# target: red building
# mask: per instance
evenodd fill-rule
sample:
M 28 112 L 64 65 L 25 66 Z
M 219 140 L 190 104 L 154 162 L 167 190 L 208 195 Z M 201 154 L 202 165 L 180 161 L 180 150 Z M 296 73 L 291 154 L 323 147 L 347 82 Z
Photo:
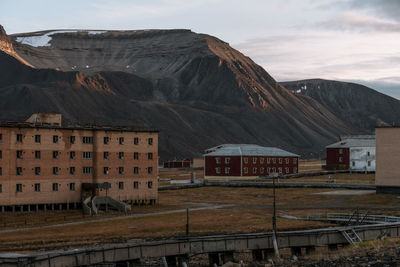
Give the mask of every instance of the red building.
M 164 162 L 164 168 L 190 168 L 191 163 L 190 159 L 184 159 L 182 160 L 175 160 Z
M 376 143 L 374 135 L 358 135 L 354 136 L 342 136 L 339 141 L 326 147 L 326 170 L 343 170 L 366 171 L 375 171 L 375 151 Z
M 262 176 L 268 176 L 273 173 L 277 173 L 281 175 L 293 174 L 298 173 L 298 165 L 299 155 L 288 152 L 278 148 L 270 147 L 264 147 L 256 145 L 238 144 L 225 144 L 213 148 L 207 149 L 204 156 L 205 160 L 205 178 L 236 177 L 256 178 Z

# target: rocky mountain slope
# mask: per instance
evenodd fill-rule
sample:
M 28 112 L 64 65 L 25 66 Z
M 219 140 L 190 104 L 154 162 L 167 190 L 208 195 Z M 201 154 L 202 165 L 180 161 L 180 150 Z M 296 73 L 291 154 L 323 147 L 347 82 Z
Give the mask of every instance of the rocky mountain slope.
M 34 112 L 61 112 L 68 123 L 131 124 L 157 127 L 160 131 L 160 154 L 162 159 L 178 156 L 192 156 L 201 154 L 204 149 L 222 143 L 254 143 L 262 145 L 277 146 L 310 157 L 320 154 L 325 145 L 333 141 L 341 134 L 359 133 L 371 131 L 368 127 L 357 127 L 343 119 L 333 110 L 322 102 L 305 95 L 295 94 L 278 83 L 262 68 L 226 43 L 214 37 L 185 30 L 113 31 L 89 31 L 63 30 L 21 34 L 9 36 L 2 32 L 0 40 L 7 40 L 13 47 L 1 45 L 0 60 L 0 120 L 22 120 Z
M 294 93 L 299 95 L 308 96 L 312 98 L 322 105 L 342 120 L 349 124 L 353 125 L 360 129 L 372 129 L 378 125 L 396 125 L 399 123 L 400 107 L 400 101 L 362 85 L 353 83 L 328 80 L 318 79 L 305 80 L 285 82 L 280 83 Z

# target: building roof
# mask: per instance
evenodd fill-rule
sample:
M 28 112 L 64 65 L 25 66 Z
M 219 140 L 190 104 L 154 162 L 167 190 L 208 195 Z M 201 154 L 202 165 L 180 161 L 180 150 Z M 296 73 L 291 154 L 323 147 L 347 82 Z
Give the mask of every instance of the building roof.
M 122 126 L 88 125 L 75 125 L 61 126 L 48 123 L 41 123 L 19 122 L 0 122 L 0 127 L 15 128 L 36 128 L 49 129 L 72 130 L 76 130 L 109 131 L 132 132 L 160 132 L 156 129 L 152 128 L 141 127 L 129 126 Z
M 270 156 L 291 157 L 299 157 L 299 155 L 277 148 L 273 147 L 263 147 L 258 145 L 248 144 L 222 144 L 224 145 L 217 146 L 206 150 L 206 154 L 203 156 Z
M 374 138 L 366 138 L 362 139 L 360 138 L 350 138 L 344 139 L 340 141 L 330 145 L 326 146 L 326 148 L 342 148 L 361 147 L 376 147 L 376 144 L 375 135 Z

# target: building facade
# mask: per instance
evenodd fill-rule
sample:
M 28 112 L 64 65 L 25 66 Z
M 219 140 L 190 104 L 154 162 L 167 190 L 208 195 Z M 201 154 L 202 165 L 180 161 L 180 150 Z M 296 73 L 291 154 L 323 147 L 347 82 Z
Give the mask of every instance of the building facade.
M 265 176 L 269 176 L 274 173 L 281 175 L 298 174 L 298 167 L 299 155 L 294 154 L 274 147 L 264 147 L 256 145 L 238 144 L 225 144 L 213 148 L 207 149 L 204 156 L 205 168 L 205 179 L 217 179 L 224 178 L 231 179 L 236 177 L 241 179 L 246 178 L 255 178 Z
M 17 205 L 25 205 L 24 209 L 39 208 L 49 208 L 48 204 L 65 207 L 78 206 L 85 195 L 106 195 L 121 201 L 154 203 L 157 199 L 158 132 L 154 130 L 119 127 L 84 126 L 62 127 L 60 122 L 47 123 L 42 121 L 17 123 L 7 122 L 0 123 L 0 206 L 2 210 L 13 208 Z M 107 190 L 97 186 L 105 183 L 109 184 Z M 92 185 L 93 190 L 87 190 L 84 185 Z
M 374 135 L 358 135 L 356 136 L 342 136 L 340 141 L 330 145 L 326 147 L 326 170 L 340 170 L 363 171 L 375 171 L 375 159 L 376 143 Z
M 381 193 L 400 194 L 400 168 L 399 170 L 400 162 L 400 127 L 380 127 L 376 129 L 376 176 L 375 174 L 376 189 L 377 193 Z
M 164 162 L 163 167 L 166 168 L 190 168 L 191 164 L 191 163 L 190 159 L 183 159 L 181 160 L 173 160 Z

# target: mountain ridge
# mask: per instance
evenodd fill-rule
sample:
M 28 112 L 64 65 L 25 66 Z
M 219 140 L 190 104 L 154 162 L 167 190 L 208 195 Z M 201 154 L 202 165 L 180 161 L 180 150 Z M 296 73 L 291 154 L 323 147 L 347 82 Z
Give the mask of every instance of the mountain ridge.
M 309 157 L 316 157 L 323 154 L 323 146 L 335 140 L 339 134 L 366 133 L 369 129 L 356 127 L 342 119 L 331 109 L 326 108 L 321 102 L 308 95 L 295 94 L 276 81 L 260 66 L 222 40 L 205 34 L 197 34 L 187 30 L 164 31 L 106 32 L 91 34 L 87 32 L 73 32 L 53 34 L 48 46 L 36 47 L 17 42 L 17 38 L 28 34 L 12 35 L 11 41 L 17 54 L 36 68 L 24 69 L 21 61 L 3 60 L 5 55 L 1 53 L 0 70 L 5 71 L 0 77 L 0 119 L 20 119 L 34 112 L 61 112 L 68 123 L 135 124 L 160 128 L 160 153 L 161 159 L 201 155 L 204 149 L 223 143 L 252 143 L 269 146 L 276 146 Z M 6 70 L 21 69 L 18 76 Z

